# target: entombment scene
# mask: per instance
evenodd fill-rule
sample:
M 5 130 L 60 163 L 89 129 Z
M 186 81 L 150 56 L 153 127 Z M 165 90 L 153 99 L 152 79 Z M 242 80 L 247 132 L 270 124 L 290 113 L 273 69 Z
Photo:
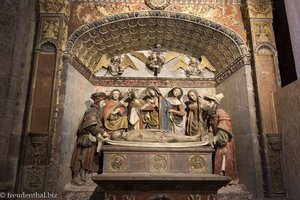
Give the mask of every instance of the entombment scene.
M 297 139 L 298 124 L 299 81 L 290 85 L 293 64 L 297 41 L 289 35 L 289 27 L 292 34 L 297 33 L 290 24 L 291 12 L 286 13 L 282 1 L 256 0 L 140 0 L 111 0 L 107 1 L 89 0 L 3 0 L 0 4 L 0 24 L 1 28 L 0 39 L 3 49 L 0 53 L 4 67 L 0 75 L 8 81 L 1 83 L 1 130 L 6 130 L 1 138 L 0 187 L 0 199 L 4 195 L 23 192 L 27 194 L 50 192 L 57 195 L 58 199 L 75 200 L 79 199 L 102 200 L 209 200 L 297 199 L 300 193 L 297 186 L 300 162 L 297 155 L 300 145 Z M 286 0 L 285 7 L 291 9 Z M 284 44 L 277 41 L 289 40 Z M 11 106 L 14 112 L 7 111 Z

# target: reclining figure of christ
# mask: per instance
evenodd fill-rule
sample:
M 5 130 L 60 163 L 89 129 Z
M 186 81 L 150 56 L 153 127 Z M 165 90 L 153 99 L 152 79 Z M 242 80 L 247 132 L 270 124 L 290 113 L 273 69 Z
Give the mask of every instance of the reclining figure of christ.
M 111 139 L 112 140 L 122 141 L 141 142 L 146 142 L 169 143 L 190 142 L 201 142 L 200 139 L 200 135 L 190 136 L 181 135 L 170 132 L 165 131 L 167 130 L 155 129 L 145 129 L 141 130 L 134 130 L 126 132 L 119 132 L 117 131 L 112 134 Z

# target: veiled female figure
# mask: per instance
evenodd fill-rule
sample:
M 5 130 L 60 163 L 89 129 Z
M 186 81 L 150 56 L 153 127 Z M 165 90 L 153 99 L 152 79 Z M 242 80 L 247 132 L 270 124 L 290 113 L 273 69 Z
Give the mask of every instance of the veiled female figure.
M 185 114 L 183 103 L 181 100 L 183 93 L 182 89 L 178 87 L 174 87 L 173 89 L 169 91 L 169 94 L 167 100 L 171 105 L 171 108 L 167 111 L 170 113 L 171 131 L 178 134 L 184 134 L 183 125 L 183 118 Z
M 170 106 L 169 102 L 164 98 L 159 90 L 154 86 L 148 86 L 146 89 L 146 96 L 144 97 L 145 103 L 141 110 L 142 110 L 143 114 L 143 120 L 146 129 L 158 129 L 171 130 L 170 122 L 169 117 L 170 116 L 168 110 Z
M 141 99 L 140 98 L 140 91 L 137 89 L 132 89 L 134 90 L 130 90 L 129 93 L 130 101 L 128 107 L 128 116 L 129 126 L 129 130 L 138 130 L 143 128 L 143 125 L 141 113 L 141 110 L 142 106 L 146 103 Z
M 119 89 L 115 89 L 110 92 L 110 98 L 107 102 L 106 100 L 105 106 L 103 109 L 104 121 L 104 125 L 107 130 L 112 131 L 120 130 L 124 130 L 128 128 L 128 122 L 126 110 L 126 106 L 119 101 L 124 98 L 122 94 Z
M 201 135 L 205 134 L 205 132 L 203 120 L 201 114 L 202 116 L 202 110 L 200 106 L 200 103 L 198 99 L 198 93 L 196 90 L 192 89 L 190 90 L 189 90 L 187 95 L 189 100 L 187 109 L 188 111 L 186 129 L 186 134 L 191 136 L 194 135 Z

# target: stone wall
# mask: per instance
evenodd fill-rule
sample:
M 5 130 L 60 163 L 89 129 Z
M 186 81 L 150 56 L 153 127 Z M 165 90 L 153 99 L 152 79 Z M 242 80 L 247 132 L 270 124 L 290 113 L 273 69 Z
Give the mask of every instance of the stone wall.
M 233 130 L 236 152 L 236 161 L 239 179 L 241 183 L 246 185 L 247 189 L 257 198 L 260 199 L 262 192 L 262 175 L 260 163 L 259 149 L 259 145 L 257 137 L 257 133 L 255 111 L 255 107 L 253 93 L 253 89 L 250 66 L 247 66 L 240 69 L 230 77 L 217 87 L 217 93 L 222 92 L 225 96 L 220 106 L 230 114 L 232 120 Z
M 27 0 L 2 0 L 0 3 L 0 42 L 1 46 L 0 51 L 0 108 L 0 185 L 0 191 L 13 191 L 18 178 L 18 174 L 17 170 L 20 153 L 21 144 L 23 129 L 23 125 L 29 77 L 31 66 L 31 60 L 33 40 L 35 28 L 35 1 Z
M 300 141 L 299 137 L 300 129 L 300 117 L 299 113 L 300 107 L 300 80 L 294 82 L 283 88 L 278 90 L 274 95 L 277 119 L 279 132 L 282 138 L 282 149 L 281 160 L 283 171 L 283 177 L 287 198 L 290 200 L 294 200 L 299 199 L 300 193 L 300 188 L 298 184 L 300 179 L 300 160 L 299 156 L 300 148 Z
M 297 76 L 299 80 L 300 77 L 300 14 L 298 11 L 300 8 L 300 2 L 298 1 L 291 1 L 285 0 L 285 4 L 286 8 L 290 32 L 291 39 L 293 50 L 296 68 Z

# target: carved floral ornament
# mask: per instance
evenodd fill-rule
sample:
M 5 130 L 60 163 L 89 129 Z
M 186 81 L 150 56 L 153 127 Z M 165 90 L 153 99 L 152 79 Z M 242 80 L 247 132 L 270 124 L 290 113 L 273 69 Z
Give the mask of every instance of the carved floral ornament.
M 40 13 L 61 13 L 66 15 L 69 16 L 70 8 L 69 1 L 67 0 L 41 0 L 39 1 L 40 5 Z
M 248 1 L 248 5 L 249 13 L 250 17 L 254 17 L 261 18 L 261 17 L 268 18 L 272 18 L 272 6 L 271 2 L 267 1 L 268 2 L 258 2 Z
M 60 25 L 59 20 L 58 18 L 45 18 L 43 21 L 42 34 L 44 39 L 45 38 L 50 39 L 57 40 L 59 35 L 59 29 Z
M 215 74 L 217 75 L 227 69 L 227 67 L 238 60 L 243 59 L 248 53 L 248 49 L 240 37 L 234 32 L 228 28 L 205 19 L 186 14 L 163 11 L 144 11 L 138 12 L 122 14 L 100 19 L 82 26 L 70 36 L 67 46 L 66 55 L 76 58 L 91 71 L 94 71 L 103 55 L 107 54 L 113 56 L 135 51 L 149 50 L 159 43 L 164 51 L 174 51 L 195 57 L 204 56 L 212 63 L 216 70 Z
M 272 27 L 270 23 L 266 22 L 255 22 L 253 23 L 254 27 L 254 31 L 255 39 L 256 44 L 266 42 L 272 42 L 272 34 L 271 27 Z

